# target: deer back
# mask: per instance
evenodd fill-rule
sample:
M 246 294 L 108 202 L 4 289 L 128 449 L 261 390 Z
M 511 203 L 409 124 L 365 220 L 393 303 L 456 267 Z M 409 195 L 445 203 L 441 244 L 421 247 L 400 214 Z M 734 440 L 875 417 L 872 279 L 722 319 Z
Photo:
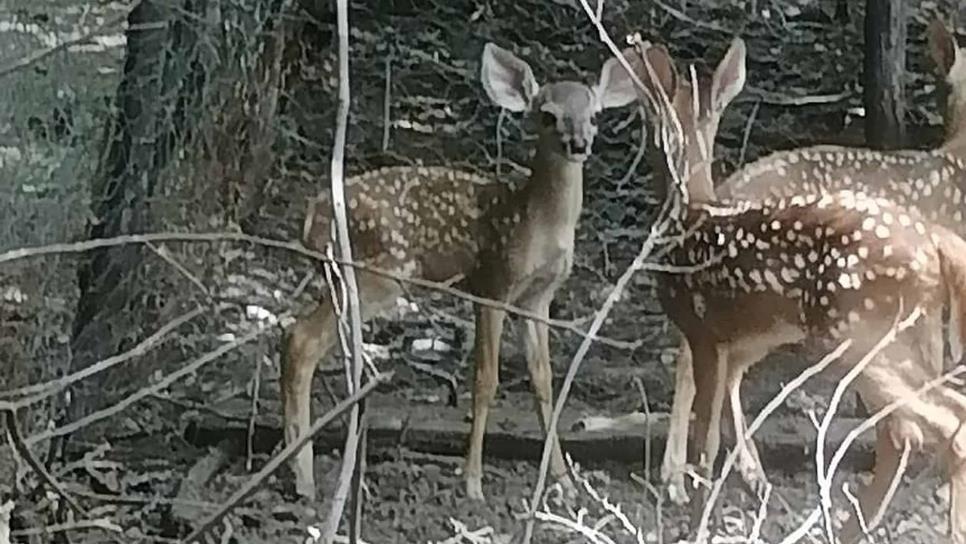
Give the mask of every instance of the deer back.
M 940 303 L 941 275 L 937 246 L 922 218 L 889 201 L 850 191 L 844 191 L 730 206 L 695 205 L 688 208 L 685 235 L 669 249 L 667 261 L 674 270 L 661 275 L 661 281 L 668 289 L 668 311 L 678 313 L 678 320 L 700 322 L 724 342 L 754 332 L 760 322 L 781 321 L 801 328 L 804 333 L 835 339 L 846 333 L 854 336 L 858 326 L 876 330 L 892 325 L 901 303 L 907 311 L 922 301 Z
M 934 20 L 927 31 L 931 55 L 941 79 L 939 101 L 945 118 L 946 140 L 939 149 L 931 151 L 904 150 L 887 152 L 825 145 L 775 153 L 737 171 L 721 184 L 716 192 L 724 199 L 736 199 L 786 196 L 808 192 L 853 189 L 888 198 L 920 212 L 926 217 L 950 226 L 960 233 L 966 233 L 966 226 L 963 222 L 963 209 L 966 202 L 966 71 L 966 59 L 951 34 L 941 22 Z

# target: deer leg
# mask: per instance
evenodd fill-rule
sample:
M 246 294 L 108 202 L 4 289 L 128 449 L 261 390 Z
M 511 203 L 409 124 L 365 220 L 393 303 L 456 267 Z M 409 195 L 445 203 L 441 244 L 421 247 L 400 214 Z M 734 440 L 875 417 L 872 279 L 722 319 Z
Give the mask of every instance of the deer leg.
M 283 406 L 284 436 L 286 444 L 294 442 L 301 434 L 307 432 L 310 426 L 310 413 L 312 381 L 318 363 L 330 350 L 335 341 L 334 335 L 335 317 L 331 302 L 326 298 L 309 313 L 299 317 L 288 333 L 285 343 L 280 380 L 280 393 Z M 313 444 L 309 440 L 292 461 L 291 466 L 295 476 L 296 493 L 313 501 L 316 492 L 314 479 L 313 462 L 314 457 Z
M 712 478 L 714 465 L 720 446 L 721 419 L 726 389 L 725 379 L 727 371 L 727 352 L 724 348 L 711 341 L 691 342 L 696 390 L 695 446 L 694 450 L 698 455 L 698 472 L 703 481 L 698 483 L 695 489 L 695 496 L 692 502 L 692 527 L 701 530 L 696 525 L 703 513 L 707 492 L 706 483 Z
M 527 363 L 531 379 L 531 383 L 535 396 L 536 408 L 544 434 L 548 433 L 553 407 L 552 381 L 553 377 L 549 347 L 549 326 L 545 323 L 527 320 L 525 340 Z M 555 435 L 552 446 L 550 470 L 552 476 L 558 479 L 567 490 L 572 492 L 574 487 L 562 454 L 559 437 Z M 549 299 L 539 301 L 530 310 L 541 317 L 549 319 Z
M 899 449 L 889 429 L 890 419 L 877 424 L 876 431 L 875 457 L 872 481 L 863 488 L 859 496 L 859 507 L 868 530 L 872 530 L 879 522 L 888 504 L 883 503 L 890 489 L 903 475 L 900 469 L 905 465 L 911 446 L 908 440 L 903 440 L 903 450 Z M 856 515 L 852 515 L 842 530 L 840 540 L 841 544 L 855 544 L 865 538 Z
M 661 477 L 666 486 L 669 499 L 676 504 L 686 504 L 689 500 L 685 482 L 685 470 L 688 450 L 687 445 L 691 411 L 695 395 L 694 373 L 690 345 L 686 340 L 682 340 L 675 365 L 675 385 L 665 449 L 662 462 Z
M 751 437 L 745 438 L 747 428 L 740 397 L 740 389 L 745 367 L 729 361 L 729 369 L 727 377 L 728 403 L 730 407 L 732 423 L 735 436 L 735 446 L 738 450 L 737 455 L 737 465 L 739 473 L 744 481 L 755 495 L 761 497 L 767 484 L 767 479 L 754 441 Z
M 965 452 L 959 451 L 954 441 L 952 452 L 950 452 L 948 473 L 950 481 L 949 526 L 950 541 L 955 544 L 966 544 L 966 461 Z
M 464 473 L 467 497 L 474 500 L 484 501 L 481 482 L 483 442 L 489 409 L 496 393 L 499 376 L 499 358 L 500 340 L 506 315 L 502 310 L 476 305 L 476 332 L 474 342 L 474 354 L 473 417 Z
M 308 432 L 311 422 L 311 400 L 312 382 L 317 365 L 331 350 L 337 339 L 335 308 L 327 297 L 317 305 L 315 309 L 297 319 L 286 337 L 281 367 L 280 390 L 283 409 L 284 437 L 287 444 L 293 442 L 303 433 Z M 393 302 L 401 291 L 395 282 L 367 274 L 359 274 L 358 281 L 362 319 L 367 320 Z M 293 460 L 291 466 L 295 476 L 296 493 L 313 501 L 316 493 L 313 468 L 314 450 L 310 440 L 299 452 Z

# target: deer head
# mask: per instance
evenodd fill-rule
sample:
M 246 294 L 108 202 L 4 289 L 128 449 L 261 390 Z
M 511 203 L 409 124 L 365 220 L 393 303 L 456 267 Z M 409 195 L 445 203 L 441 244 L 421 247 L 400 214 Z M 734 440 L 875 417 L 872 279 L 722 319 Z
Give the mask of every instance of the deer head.
M 685 78 L 679 74 L 667 49 L 663 45 L 643 44 L 643 55 L 635 55 L 633 65 L 644 86 L 644 102 L 650 111 L 655 128 L 676 118 L 680 125 L 684 157 L 691 168 L 686 180 L 690 200 L 696 202 L 707 202 L 715 200 L 711 172 L 714 140 L 723 111 L 743 88 L 746 77 L 745 61 L 746 49 L 743 40 L 735 38 L 721 61 L 710 76 L 693 70 Z M 656 165 L 666 173 L 667 163 Z M 655 140 L 660 137 L 660 128 L 654 131 Z M 658 147 L 663 144 L 656 142 Z
M 482 84 L 487 94 L 494 103 L 513 112 L 527 112 L 533 117 L 539 132 L 538 152 L 551 153 L 572 162 L 582 163 L 589 156 L 597 130 L 597 116 L 604 109 L 622 107 L 637 98 L 631 77 L 615 58 L 610 58 L 602 67 L 598 83 L 593 87 L 574 81 L 561 81 L 539 86 L 529 65 L 509 51 L 489 42 L 484 48 L 481 73 Z

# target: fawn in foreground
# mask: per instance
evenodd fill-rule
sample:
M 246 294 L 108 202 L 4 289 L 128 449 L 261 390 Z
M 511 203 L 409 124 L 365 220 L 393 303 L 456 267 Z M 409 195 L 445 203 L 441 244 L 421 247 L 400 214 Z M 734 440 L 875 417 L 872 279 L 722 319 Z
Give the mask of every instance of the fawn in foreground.
M 825 145 L 790 151 L 778 152 L 757 161 L 734 173 L 716 190 L 720 198 L 757 200 L 767 197 L 789 197 L 815 191 L 853 188 L 874 196 L 887 198 L 951 229 L 961 236 L 966 235 L 966 133 L 966 55 L 943 24 L 936 19 L 928 28 L 928 41 L 933 59 L 942 78 L 946 135 L 943 145 L 934 151 L 909 150 L 885 152 Z M 695 393 L 690 351 L 686 342 L 682 342 L 676 365 L 677 378 L 667 442 L 661 472 L 671 499 L 678 503 L 688 502 L 684 469 L 687 457 L 688 419 Z M 765 477 L 754 442 L 740 443 L 738 469 L 744 481 L 760 492 L 765 484 Z M 715 104 L 697 120 L 709 153 L 706 160 L 710 163 L 718 121 L 727 103 Z M 730 363 L 733 370 L 726 378 L 730 402 L 739 400 L 738 393 L 745 368 L 757 361 Z M 731 408 L 735 437 L 744 435 L 743 411 L 739 405 Z M 733 72 L 744 71 L 744 50 L 736 57 L 729 57 L 731 65 L 725 68 Z M 746 357 L 763 357 L 764 353 L 753 352 L 741 354 Z M 925 319 L 940 319 L 936 314 Z
M 737 38 L 710 79 L 681 79 L 664 47 L 646 45 L 631 61 L 643 83 L 655 134 L 665 136 L 675 127 L 676 141 L 661 141 L 660 153 L 672 152 L 654 163 L 667 179 L 669 196 L 687 203 L 672 219 L 681 236 L 672 237 L 664 261 L 678 270 L 659 274 L 658 294 L 665 311 L 683 333 L 690 349 L 696 385 L 696 450 L 702 453 L 699 471 L 709 478 L 717 454 L 726 377 L 749 366 L 782 344 L 799 343 L 824 350 L 845 338 L 853 342 L 833 368 L 842 373 L 856 365 L 897 321 L 922 314 L 862 370 L 855 383 L 861 398 L 874 411 L 895 402 L 905 401 L 876 427 L 877 436 L 873 479 L 860 496 L 860 508 L 866 520 L 878 521 L 893 479 L 907 450 L 948 445 L 945 465 L 951 482 L 950 531 L 954 541 L 966 543 L 966 434 L 959 433 L 966 418 L 966 396 L 944 385 L 916 397 L 917 390 L 941 373 L 943 351 L 942 310 L 948 305 L 951 317 L 948 338 L 953 359 L 962 358 L 966 323 L 966 242 L 942 226 L 927 223 L 919 213 L 858 191 L 836 190 L 732 204 L 716 203 L 710 172 L 708 131 L 701 123 L 716 122 L 708 112 L 721 109 L 739 92 L 744 80 L 744 44 Z M 862 535 L 854 518 L 842 532 L 847 543 Z M 739 406 L 736 389 L 731 391 L 732 408 Z M 701 507 L 702 491 L 694 505 Z
M 516 305 L 548 319 L 552 295 L 571 270 L 576 226 L 582 209 L 583 167 L 596 136 L 598 112 L 606 108 L 621 107 L 638 99 L 629 74 L 613 58 L 604 63 L 596 86 L 565 80 L 539 86 L 528 63 L 490 42 L 483 50 L 481 77 L 484 89 L 494 103 L 513 112 L 527 112 L 536 120 L 539 133 L 530 179 L 518 189 L 451 168 L 396 167 L 370 172 L 346 180 L 350 235 L 356 260 L 404 276 L 443 282 L 462 275 L 465 288 L 474 294 Z M 318 363 L 336 343 L 336 319 L 331 301 L 324 298 L 314 310 L 298 319 L 287 337 L 283 358 L 281 382 L 285 439 L 290 442 L 310 426 L 311 383 Z M 482 500 L 482 451 L 488 410 L 497 389 L 500 343 L 506 312 L 492 307 L 475 306 L 476 330 L 473 352 L 474 374 L 472 424 L 465 469 L 467 497 Z M 552 375 L 547 324 L 528 320 L 525 337 L 527 362 L 540 421 L 545 431 L 552 411 Z M 359 270 L 359 293 L 364 321 L 392 305 L 403 291 L 396 281 Z M 325 194 L 310 203 L 303 230 L 303 244 L 321 252 L 330 242 L 331 207 Z M 315 497 L 312 443 L 301 450 L 293 464 L 298 494 Z M 570 484 L 558 439 L 553 450 L 551 474 Z

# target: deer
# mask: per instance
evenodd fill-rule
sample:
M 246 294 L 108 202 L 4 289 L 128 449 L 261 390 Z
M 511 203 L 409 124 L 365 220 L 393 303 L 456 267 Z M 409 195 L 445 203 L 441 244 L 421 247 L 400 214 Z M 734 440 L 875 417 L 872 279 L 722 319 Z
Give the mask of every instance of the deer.
M 748 165 L 732 174 L 715 191 L 721 199 L 752 199 L 789 197 L 811 191 L 853 188 L 875 196 L 884 197 L 916 211 L 962 235 L 966 235 L 963 209 L 966 204 L 966 56 L 949 30 L 937 19 L 926 30 L 931 55 L 941 78 L 941 108 L 944 114 L 946 135 L 941 146 L 931 151 L 905 150 L 887 152 L 827 145 L 777 152 Z M 668 495 L 674 503 L 683 504 L 689 500 L 685 484 L 689 416 L 695 393 L 691 354 L 686 342 L 681 342 L 675 366 L 676 370 L 675 391 L 661 473 Z M 754 441 L 739 444 L 738 471 L 745 483 L 759 493 L 767 482 Z M 714 104 L 697 122 L 709 154 L 706 160 L 709 164 L 720 117 L 727 105 L 728 101 Z M 718 69 L 732 74 L 736 95 L 744 84 L 744 48 L 729 50 Z M 738 394 L 744 372 L 737 371 L 728 377 L 729 402 L 740 402 Z M 743 411 L 739 405 L 731 408 L 734 436 L 742 436 L 744 427 Z
M 573 261 L 575 234 L 582 208 L 584 167 L 598 131 L 597 119 L 601 110 L 621 107 L 638 100 L 630 76 L 614 57 L 603 63 L 596 85 L 567 80 L 540 85 L 528 63 L 492 42 L 484 46 L 480 75 L 483 88 L 493 104 L 512 112 L 526 113 L 536 125 L 538 136 L 529 179 L 518 187 L 446 167 L 388 167 L 346 179 L 349 228 L 353 252 L 358 261 L 400 277 L 442 282 L 457 278 L 461 286 L 472 294 L 525 309 L 544 320 L 527 320 L 524 337 L 526 358 L 538 417 L 545 433 L 552 414 L 552 377 L 548 324 L 550 303 L 561 282 L 569 275 Z M 280 381 L 285 439 L 289 444 L 310 427 L 311 384 L 317 365 L 337 343 L 336 317 L 331 300 L 323 298 L 314 309 L 296 319 L 284 340 Z M 472 421 L 464 469 L 466 497 L 482 502 L 482 453 L 488 413 L 498 386 L 500 343 L 507 311 L 495 307 L 474 304 L 475 334 L 473 349 Z M 362 318 L 367 321 L 389 307 L 404 293 L 397 280 L 359 270 L 358 279 Z M 331 237 L 331 206 L 325 193 L 309 201 L 301 241 L 308 248 L 323 252 Z M 311 441 L 296 455 L 292 465 L 298 494 L 314 500 L 313 450 Z M 573 488 L 558 439 L 553 444 L 551 472 L 566 487 Z
M 939 386 L 917 397 L 914 393 L 941 372 L 945 342 L 954 361 L 961 360 L 966 332 L 966 243 L 949 229 L 931 222 L 915 210 L 856 189 L 834 188 L 801 192 L 792 196 L 730 202 L 715 196 L 708 158 L 716 116 L 740 91 L 744 78 L 744 43 L 737 37 L 710 78 L 681 78 L 664 46 L 645 44 L 630 60 L 640 81 L 658 149 L 654 166 L 667 182 L 665 191 L 678 205 L 669 220 L 680 234 L 666 237 L 670 244 L 662 253 L 666 271 L 658 272 L 658 298 L 671 321 L 681 330 L 688 347 L 695 382 L 696 410 L 695 448 L 701 453 L 698 471 L 709 478 L 717 455 L 723 403 L 728 394 L 732 410 L 740 409 L 737 389 L 727 389 L 726 383 L 781 345 L 798 344 L 824 350 L 845 339 L 852 343 L 834 366 L 840 373 L 856 365 L 898 320 L 921 315 L 862 370 L 855 382 L 860 397 L 874 411 L 902 403 L 878 425 L 872 481 L 861 491 L 859 505 L 866 520 L 878 520 L 901 460 L 909 451 L 948 445 L 945 464 L 950 482 L 949 530 L 954 542 L 966 542 L 966 437 L 966 397 L 949 386 Z M 863 535 L 854 517 L 842 530 L 843 542 L 854 542 Z M 940 316 L 949 307 L 950 325 L 944 338 Z M 704 500 L 700 490 L 696 507 Z

